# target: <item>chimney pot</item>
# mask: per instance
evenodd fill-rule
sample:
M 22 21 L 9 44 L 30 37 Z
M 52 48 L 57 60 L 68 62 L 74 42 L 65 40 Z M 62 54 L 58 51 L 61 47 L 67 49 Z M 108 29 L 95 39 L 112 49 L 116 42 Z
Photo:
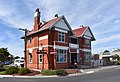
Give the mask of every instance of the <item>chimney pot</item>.
M 58 18 L 58 14 L 54 14 L 56 15 L 54 16 Z
M 34 31 L 40 30 L 39 29 L 40 17 L 40 12 L 38 7 L 35 11 L 34 16 Z

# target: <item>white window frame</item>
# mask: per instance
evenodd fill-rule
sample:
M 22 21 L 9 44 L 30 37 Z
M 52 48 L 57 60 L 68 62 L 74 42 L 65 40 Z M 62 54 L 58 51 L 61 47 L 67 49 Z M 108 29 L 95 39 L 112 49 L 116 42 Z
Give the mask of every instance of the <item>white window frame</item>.
M 58 32 L 58 41 L 61 42 L 65 42 L 65 33 L 63 32 Z M 60 37 L 59 38 L 59 36 L 60 36 Z
M 43 54 L 39 54 L 39 63 L 42 63 L 43 61 Z M 40 57 L 41 55 L 41 59 Z
M 29 62 L 32 63 L 32 53 L 29 53 Z
M 67 50 L 64 50 L 58 49 L 57 52 L 58 61 L 56 58 L 57 63 L 66 63 L 67 61 Z M 64 57 L 65 60 L 60 61 L 61 58 L 59 57 Z M 66 56 L 66 57 L 65 58 L 65 56 Z
M 85 52 L 85 61 L 90 61 L 91 59 L 91 53 L 89 52 Z M 89 56 L 89 57 L 88 58 L 88 56 Z

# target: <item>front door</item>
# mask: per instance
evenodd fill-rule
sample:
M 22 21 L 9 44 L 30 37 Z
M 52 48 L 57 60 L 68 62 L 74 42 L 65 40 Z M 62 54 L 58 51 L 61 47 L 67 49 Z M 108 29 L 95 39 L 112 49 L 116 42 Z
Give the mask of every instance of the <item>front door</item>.
M 77 62 L 77 53 L 71 53 L 71 65 L 74 65 L 75 61 Z

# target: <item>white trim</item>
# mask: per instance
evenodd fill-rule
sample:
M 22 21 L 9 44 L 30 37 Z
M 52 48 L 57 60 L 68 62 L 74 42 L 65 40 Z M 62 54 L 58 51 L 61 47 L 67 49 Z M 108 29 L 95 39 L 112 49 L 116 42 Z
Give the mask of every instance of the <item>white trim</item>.
M 39 41 L 40 40 L 48 39 L 48 35 L 44 35 L 46 36 L 39 37 Z
M 31 52 L 33 51 L 31 47 L 29 50 L 29 53 L 33 53 Z
M 91 49 L 81 49 L 82 51 L 87 52 L 91 52 Z
M 77 44 L 69 43 L 69 47 L 74 48 L 79 48 L 79 45 Z
M 62 46 L 54 45 L 54 49 L 57 49 L 68 50 L 69 47 L 65 46 Z
M 91 37 L 85 36 L 84 37 L 84 38 L 89 39 L 91 39 Z
M 38 16 L 38 12 L 35 12 L 34 15 L 34 17 Z
M 71 61 L 71 53 L 69 53 L 70 55 L 70 63 Z
M 69 53 L 77 53 L 78 55 L 79 51 L 77 48 L 77 52 L 70 52 L 69 50 Z
M 31 48 L 27 48 L 27 50 L 32 49 L 33 50 L 34 49 L 38 49 L 38 47 L 33 47 Z M 54 47 L 51 45 L 43 45 L 45 46 L 41 46 L 43 47 Z M 40 46 L 39 46 L 40 49 L 42 47 Z
M 79 50 L 77 50 L 77 53 L 79 53 Z
M 89 29 L 86 29 L 86 30 L 83 35 L 84 35 L 88 36 L 93 37 L 92 34 Z
M 41 46 L 39 46 L 39 50 L 42 50 L 44 48 Z
M 55 28 L 55 30 L 60 32 L 67 33 L 69 32 L 61 29 Z

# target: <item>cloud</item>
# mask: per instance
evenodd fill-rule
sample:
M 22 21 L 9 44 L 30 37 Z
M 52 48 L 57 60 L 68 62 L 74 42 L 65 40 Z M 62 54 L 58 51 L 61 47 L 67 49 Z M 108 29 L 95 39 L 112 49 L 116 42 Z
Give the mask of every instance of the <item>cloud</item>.
M 21 41 L 19 37 L 16 37 L 19 35 L 14 35 L 16 34 L 12 33 L 12 31 L 7 31 L 3 34 L 1 34 L 2 37 L 0 39 L 0 44 L 1 42 L 0 47 L 4 47 L 9 49 L 8 50 L 12 55 L 17 56 L 15 55 L 23 56 L 23 48 L 25 47 L 22 46 L 23 42 L 22 39 Z
M 93 44 L 97 49 L 99 48 L 103 49 L 103 46 L 97 46 L 100 45 L 104 44 L 109 45 L 108 42 L 113 42 L 115 39 L 118 43 L 120 39 L 117 37 L 120 37 L 120 35 L 116 32 L 120 31 L 119 28 L 120 27 L 119 22 L 120 22 L 119 18 L 120 14 L 119 16 L 120 11 L 118 11 L 120 8 L 120 1 L 109 0 L 109 3 L 108 0 L 85 0 L 75 0 L 77 1 L 71 0 L 41 0 L 20 0 L 19 2 L 16 0 L 11 1 L 7 0 L 8 1 L 1 0 L 0 3 L 0 10 L 3 12 L 0 12 L 0 21 L 4 24 L 8 26 L 9 28 L 13 28 L 17 29 L 19 28 L 23 28 L 28 27 L 26 28 L 30 29 L 32 28 L 34 19 L 33 16 L 35 9 L 39 7 L 41 12 L 41 18 L 44 20 L 49 20 L 55 17 L 53 16 L 57 13 L 60 15 L 65 15 L 68 21 L 73 28 L 78 27 L 81 25 L 87 25 L 91 27 L 93 33 L 97 39 Z M 16 55 L 20 50 L 22 51 L 23 47 L 21 47 L 22 41 L 17 41 L 16 34 L 16 33 L 8 31 L 7 31 L 3 33 L 5 34 L 3 35 L 2 35 L 0 39 L 1 46 L 4 45 L 10 47 L 11 49 L 10 51 L 14 52 Z M 3 42 L 6 38 L 5 39 L 6 35 L 8 37 L 10 38 L 10 42 L 9 43 Z M 17 45 L 12 45 L 12 44 L 16 44 Z M 17 46 L 18 48 L 18 49 L 16 48 Z
M 19 5 L 21 4 L 14 2 L 16 1 L 11 2 L 13 1 L 0 1 L 0 10 L 3 12 L 0 12 L 0 18 L 3 22 L 4 20 L 4 24 L 8 25 L 13 28 L 21 28 L 19 27 L 25 28 L 26 27 L 31 28 L 32 27 L 32 23 L 31 18 L 30 16 L 29 18 L 30 14 L 28 14 L 30 11 L 26 8 L 24 7 L 23 9 L 22 5 Z M 27 12 L 27 13 L 23 13 L 26 12 Z M 22 1 L 21 3 L 23 3 Z M 8 4 L 9 2 L 9 6 Z M 14 3 L 16 4 L 13 4 Z
M 110 43 L 110 41 L 116 40 L 120 40 L 120 38 L 117 37 L 120 37 L 120 34 L 116 34 L 114 35 L 110 35 L 104 38 L 97 39 L 93 44 L 93 45 L 97 45 L 105 43 Z
M 120 19 L 116 19 L 118 20 L 115 20 L 115 24 L 116 24 L 120 23 Z

